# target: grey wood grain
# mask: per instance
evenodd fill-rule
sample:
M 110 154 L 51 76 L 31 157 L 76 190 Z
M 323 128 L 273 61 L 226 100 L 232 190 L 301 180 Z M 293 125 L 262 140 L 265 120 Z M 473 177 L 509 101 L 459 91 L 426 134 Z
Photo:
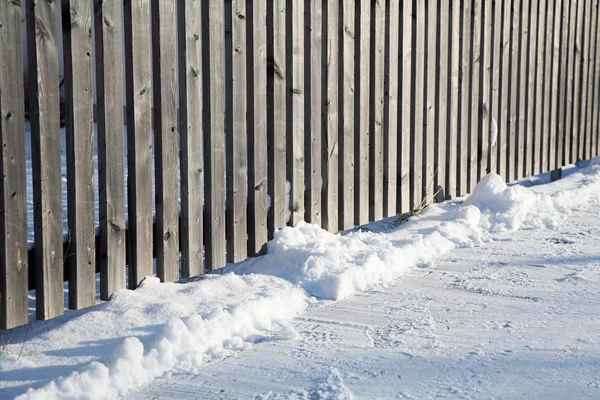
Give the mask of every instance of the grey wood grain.
M 535 84 L 536 88 L 535 107 L 534 143 L 534 160 L 533 164 L 534 174 L 541 173 L 543 168 L 542 159 L 542 136 L 546 133 L 542 130 L 543 118 L 544 84 L 544 63 L 545 59 L 544 54 L 545 45 L 546 5 L 546 0 L 539 0 L 538 5 L 537 42 L 537 47 Z
M 492 81 L 490 89 L 491 98 L 490 103 L 491 114 L 490 117 L 490 124 L 495 126 L 495 138 L 491 137 L 494 143 L 488 142 L 489 147 L 489 159 L 488 164 L 489 172 L 494 173 L 498 173 L 497 164 L 497 157 L 499 126 L 501 119 L 501 91 L 500 80 L 502 69 L 501 49 L 502 49 L 502 2 L 493 2 L 486 7 L 490 7 L 492 14 L 493 30 L 492 53 L 491 51 L 492 61 Z M 533 0 L 534 4 L 538 0 Z
M 562 28 L 561 24 L 562 20 L 562 1 L 556 1 L 554 5 L 553 24 L 552 57 L 551 95 L 549 130 L 549 147 L 548 152 L 549 170 L 552 171 L 558 167 L 557 162 L 559 128 L 558 123 L 559 109 L 562 102 L 559 96 L 560 91 L 559 86 L 562 81 L 559 80 L 563 57 L 560 48 L 561 42 Z
M 339 227 L 338 218 L 338 195 L 339 135 L 339 44 L 340 9 L 338 2 L 333 1 L 327 1 L 326 13 L 324 20 L 326 31 L 326 41 L 327 51 L 325 60 L 326 78 L 324 85 L 327 89 L 326 96 L 326 124 L 322 139 L 323 194 L 322 221 L 323 228 L 331 232 L 337 232 Z
M 201 0 L 179 0 L 178 4 L 179 68 L 180 149 L 181 169 L 181 214 L 182 224 L 181 228 L 182 256 L 181 266 L 183 277 L 198 276 L 204 272 L 203 257 L 203 185 L 202 177 L 203 163 L 202 113 L 203 109 L 201 27 Z
M 30 92 L 30 110 L 32 157 L 35 250 L 36 268 L 36 319 L 46 320 L 60 315 L 64 313 L 62 226 L 62 193 L 60 148 L 59 93 L 56 12 L 56 4 L 43 1 L 28 0 L 26 11 Z
M 591 60 L 593 67 L 593 86 L 591 119 L 592 119 L 590 131 L 591 139 L 590 159 L 598 155 L 598 147 L 599 139 L 598 124 L 600 112 L 600 97 L 599 93 L 600 87 L 600 41 L 598 37 L 599 33 L 600 19 L 599 1 L 597 0 L 594 3 L 595 22 L 594 33 L 593 55 Z
M 0 184 L 0 329 L 11 329 L 28 323 L 28 276 L 26 187 L 24 105 L 23 75 L 23 64 L 21 53 L 14 50 L 22 47 L 21 26 L 21 5 L 19 1 L 2 1 L 0 5 L 0 141 L 3 145 L 0 155 L 0 174 L 3 178 Z
M 358 225 L 364 224 L 369 221 L 369 144 L 370 127 L 368 115 L 369 111 L 370 87 L 369 83 L 370 69 L 370 43 L 371 33 L 370 29 L 371 11 L 371 5 L 369 1 L 362 0 L 356 2 L 355 22 L 355 32 L 357 36 L 355 53 L 356 57 L 355 66 L 355 85 L 356 95 L 354 100 L 355 108 L 355 167 L 354 174 L 355 184 L 354 223 Z
M 461 35 L 462 53 L 460 77 L 461 83 L 461 102 L 459 126 L 458 130 L 459 162 L 458 169 L 459 171 L 457 184 L 459 196 L 463 196 L 468 192 L 469 166 L 470 162 L 469 151 L 470 126 L 471 122 L 470 116 L 472 111 L 471 106 L 472 93 L 471 91 L 472 81 L 471 68 L 472 22 L 473 0 L 464 0 L 462 10 Z
M 354 227 L 354 198 L 355 194 L 354 183 L 354 170 L 355 164 L 354 155 L 355 120 L 354 116 L 355 54 L 355 10 L 356 6 L 354 0 L 344 0 L 342 4 L 341 39 L 341 67 L 343 73 L 341 77 L 342 87 L 342 101 L 341 114 L 343 118 L 340 133 L 340 138 L 339 175 L 339 229 L 344 230 Z
M 437 32 L 438 28 L 437 13 L 437 0 L 427 0 L 426 5 L 427 47 L 426 51 L 427 67 L 425 79 L 426 79 L 425 88 L 426 86 L 424 118 L 423 163 L 423 181 L 424 195 L 428 202 L 432 201 L 435 191 L 435 187 L 434 183 L 437 172 L 435 169 L 435 156 L 436 134 L 438 128 L 436 125 L 436 116 L 440 112 L 436 102 L 436 92 L 439 86 L 437 70 L 438 57 L 437 52 Z
M 384 184 L 383 199 L 383 216 L 394 216 L 398 212 L 397 205 L 397 196 L 398 192 L 397 185 L 399 148 L 398 143 L 400 130 L 398 122 L 401 110 L 399 81 L 400 61 L 400 2 L 396 1 L 387 2 L 388 8 L 386 12 L 386 73 L 387 81 L 385 85 L 386 105 L 384 120 L 384 161 L 383 180 Z
M 482 84 L 480 70 L 482 62 L 481 43 L 481 25 L 483 21 L 482 6 L 482 0 L 472 0 L 472 5 L 471 50 L 471 57 L 470 74 L 471 88 L 469 92 L 471 97 L 469 114 L 470 118 L 469 127 L 469 132 L 467 176 L 467 188 L 469 193 L 472 192 L 478 180 L 477 172 L 478 168 L 478 143 L 480 139 L 480 121 L 482 106 L 481 108 L 480 89 Z
M 591 0 L 587 5 L 586 11 L 587 17 L 586 31 L 585 48 L 586 54 L 584 63 L 586 68 L 585 85 L 586 90 L 585 101 L 585 118 L 584 129 L 583 150 L 581 154 L 582 159 L 589 159 L 591 152 L 591 118 L 593 91 L 593 70 L 592 58 L 594 54 L 593 46 L 595 45 L 595 22 L 596 15 L 595 10 L 596 8 L 593 0 Z
M 95 45 L 97 104 L 98 117 L 97 121 L 98 147 L 99 211 L 99 251 L 96 257 L 100 272 L 100 298 L 107 301 L 116 290 L 126 287 L 125 191 L 124 158 L 117 156 L 124 153 L 124 131 L 122 122 L 124 118 L 123 97 L 123 43 L 122 6 L 115 2 L 104 2 L 96 1 L 94 5 L 95 29 Z
M 510 27 L 510 83 L 508 95 L 509 101 L 509 113 L 508 119 L 506 143 L 507 145 L 507 155 L 506 159 L 507 165 L 507 173 L 504 179 L 508 182 L 514 181 L 517 177 L 517 153 L 518 149 L 517 142 L 517 137 L 519 110 L 519 88 L 520 69 L 519 71 L 520 54 L 519 49 L 521 36 L 520 29 L 520 9 L 519 2 L 523 0 L 511 0 L 511 10 L 510 14 L 511 18 Z
M 384 57 L 385 35 L 385 1 L 376 1 L 372 3 L 371 27 L 371 31 L 373 35 L 372 41 L 371 58 L 371 77 L 370 126 L 369 161 L 370 165 L 369 170 L 369 218 L 373 221 L 380 220 L 383 216 L 383 139 L 384 135 L 383 128 L 384 94 Z
M 94 147 L 93 103 L 92 80 L 92 42 L 91 37 L 92 15 L 89 1 L 62 0 L 61 4 L 62 8 L 65 88 L 67 156 L 67 188 L 69 233 L 71 242 L 65 258 L 69 272 L 69 309 L 80 309 L 94 305 L 96 298 L 96 272 L 94 201 L 94 167 L 93 163 Z
M 478 144 L 478 155 L 477 178 L 478 182 L 486 173 L 488 164 L 490 123 L 491 111 L 490 105 L 491 101 L 491 87 L 493 71 L 492 62 L 492 37 L 494 28 L 492 20 L 492 3 L 483 1 L 482 6 L 482 49 L 481 53 L 482 59 L 480 67 L 481 90 L 480 125 L 480 130 Z
M 151 0 L 152 25 L 153 92 L 155 165 L 156 221 L 155 243 L 156 249 L 156 273 L 162 282 L 173 282 L 179 280 L 179 251 L 178 200 L 179 196 L 178 181 L 179 132 L 178 128 L 177 103 L 177 86 L 176 65 L 177 54 L 176 40 L 177 36 L 176 23 L 175 2 L 171 0 Z
M 452 198 L 458 195 L 458 144 L 458 127 L 460 115 L 460 99 L 459 95 L 460 85 L 461 56 L 460 49 L 460 34 L 461 28 L 460 24 L 461 18 L 460 2 L 453 1 L 446 6 L 449 8 L 449 17 L 450 23 L 449 27 L 450 47 L 449 70 L 450 80 L 449 93 L 450 109 L 447 143 L 448 154 L 446 164 L 447 175 L 446 186 L 446 198 Z
M 225 2 L 226 24 L 226 83 L 227 87 L 226 120 L 226 165 L 227 175 L 226 218 L 227 262 L 238 262 L 247 258 L 247 198 L 246 194 L 247 158 L 247 89 L 248 81 L 246 72 L 248 48 L 246 41 L 247 17 L 245 0 L 233 0 Z
M 588 85 L 588 78 L 587 80 L 588 70 L 589 48 L 588 44 L 591 18 L 590 9 L 590 1 L 585 1 L 583 7 L 582 19 L 580 23 L 582 28 L 581 37 L 580 55 L 581 59 L 580 86 L 579 103 L 578 107 L 579 113 L 578 140 L 579 141 L 577 157 L 580 160 L 584 160 L 586 143 L 585 139 L 586 123 L 586 112 Z
M 206 269 L 212 271 L 225 266 L 225 136 L 225 104 L 224 55 L 225 49 L 224 26 L 224 4 L 220 2 L 206 2 L 203 14 L 203 39 L 204 51 L 207 56 L 208 67 L 204 76 L 205 98 L 208 109 L 204 127 L 205 167 L 205 178 L 206 240 L 205 245 Z
M 268 78 L 269 87 L 268 94 L 272 93 L 272 98 L 269 109 L 268 144 L 268 192 L 271 204 L 269 211 L 268 226 L 269 237 L 271 238 L 275 229 L 280 229 L 286 226 L 288 209 L 286 209 L 286 78 L 286 0 L 275 0 L 271 3 L 272 7 L 267 12 L 267 24 L 269 49 L 268 54 L 269 65 Z
M 153 246 L 152 177 L 152 116 L 151 111 L 152 91 L 150 69 L 150 11 L 149 2 L 142 0 L 124 0 L 124 23 L 126 92 L 128 185 L 128 254 L 129 288 L 136 288 L 145 277 L 153 274 Z
M 579 138 L 581 133 L 580 129 L 581 109 L 582 75 L 583 51 L 584 4 L 585 0 L 579 0 L 577 4 L 576 19 L 575 39 L 573 51 L 574 63 L 574 88 L 572 110 L 572 130 L 571 163 L 578 162 L 580 153 L 580 142 Z
M 414 91 L 413 95 L 414 101 L 413 105 L 414 109 L 412 116 L 411 127 L 411 159 L 410 168 L 411 194 L 410 209 L 413 210 L 421 204 L 423 197 L 423 153 L 424 127 L 425 96 L 424 77 L 426 72 L 424 68 L 425 62 L 425 51 L 426 13 L 424 2 L 416 2 L 416 8 L 412 9 L 415 16 L 413 20 L 416 25 L 412 28 L 416 33 L 416 46 L 413 57 Z
M 447 192 L 447 177 L 448 141 L 450 113 L 450 90 L 451 72 L 449 63 L 451 34 L 449 30 L 451 18 L 449 0 L 440 0 L 438 13 L 439 27 L 437 35 L 439 39 L 439 81 L 437 99 L 436 103 L 438 110 L 436 117 L 437 124 L 435 160 L 434 171 L 436 171 L 434 178 L 434 187 L 442 186 Z
M 515 170 L 515 180 L 524 177 L 526 152 L 525 146 L 526 140 L 526 108 L 528 81 L 527 67 L 529 30 L 530 27 L 528 22 L 529 8 L 529 0 L 522 0 L 519 7 L 520 11 L 519 20 L 519 62 L 518 91 L 517 124 L 515 144 L 516 147 L 515 156 L 516 165 Z
M 528 19 L 529 33 L 527 53 L 528 71 L 526 110 L 526 118 L 524 130 L 526 144 L 525 167 L 525 175 L 530 176 L 534 174 L 534 161 L 536 158 L 535 148 L 536 134 L 535 128 L 536 106 L 536 88 L 537 66 L 536 60 L 538 45 L 538 4 L 539 0 L 532 0 L 530 6 Z
M 248 255 L 255 255 L 260 254 L 266 251 L 267 235 L 267 100 L 267 9 L 266 2 L 253 1 L 247 12 L 251 12 L 247 19 L 251 21 L 252 36 L 248 47 L 251 59 L 249 63 L 250 67 L 248 74 L 251 78 L 248 94 L 248 192 Z
M 502 70 L 501 79 L 502 83 L 501 88 L 501 104 L 500 108 L 501 114 L 501 118 L 498 125 L 497 146 L 498 148 L 497 157 L 498 174 L 506 179 L 508 174 L 507 163 L 507 145 L 509 133 L 508 124 L 509 126 L 509 110 L 510 104 L 509 91 L 511 79 L 510 68 L 511 14 L 510 1 L 504 1 L 502 13 L 502 41 L 501 48 Z

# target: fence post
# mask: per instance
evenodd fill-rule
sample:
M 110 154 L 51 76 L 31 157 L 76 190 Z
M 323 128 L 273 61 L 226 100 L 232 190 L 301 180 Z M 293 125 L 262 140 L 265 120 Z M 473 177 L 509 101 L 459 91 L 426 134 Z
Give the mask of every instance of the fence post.
M 27 245 L 26 172 L 25 165 L 25 144 L 23 70 L 21 52 L 14 50 L 21 48 L 21 6 L 19 1 L 1 1 L 0 7 L 0 141 L 3 145 L 0 154 L 0 231 L 0 329 L 8 329 L 28 323 L 28 268 Z

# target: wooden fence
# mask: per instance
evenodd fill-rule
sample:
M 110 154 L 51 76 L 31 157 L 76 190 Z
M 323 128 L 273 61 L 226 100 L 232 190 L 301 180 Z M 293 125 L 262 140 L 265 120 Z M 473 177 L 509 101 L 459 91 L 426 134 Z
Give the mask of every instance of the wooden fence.
M 275 229 L 306 220 L 334 232 L 415 208 L 440 185 L 448 198 L 467 194 L 487 171 L 498 172 L 509 182 L 599 154 L 600 58 L 598 35 L 598 0 L 334 0 L 65 0 L 59 1 L 26 0 L 24 17 L 20 0 L 1 0 L 0 7 L 0 137 L 2 144 L 0 171 L 0 328 L 7 329 L 28 323 L 28 289 L 35 289 L 37 319 L 49 319 L 64 313 L 63 280 L 68 280 L 68 307 L 76 310 L 96 303 L 96 273 L 100 275 L 100 299 L 107 300 L 114 291 L 126 287 L 135 288 L 145 276 L 156 273 L 164 282 L 201 274 L 264 252 L 266 242 Z M 68 241 L 63 240 L 62 219 L 58 64 L 64 65 L 67 143 Z M 25 95 L 29 100 L 33 186 L 34 245 L 27 247 Z M 93 170 L 94 134 L 97 138 L 98 171 Z M 27 42 L 27 66 L 23 62 L 19 49 Z M 22 78 L 28 69 L 30 86 L 25 92 Z M 100 208 L 99 222 L 93 217 L 96 197 Z M 125 176 L 124 136 L 127 142 L 127 182 Z M 62 13 L 62 32 L 57 28 L 57 13 Z M 21 35 L 21 17 L 26 23 L 26 36 Z M 99 190 L 95 193 L 93 182 L 97 177 Z M 57 49 L 62 34 L 63 53 Z

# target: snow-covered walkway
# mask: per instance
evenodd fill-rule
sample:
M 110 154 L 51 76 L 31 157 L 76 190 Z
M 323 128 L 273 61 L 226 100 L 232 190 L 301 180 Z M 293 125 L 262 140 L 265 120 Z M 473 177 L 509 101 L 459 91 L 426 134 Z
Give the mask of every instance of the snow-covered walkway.
M 412 269 L 385 291 L 369 291 L 313 310 L 293 320 L 301 338 L 291 341 L 270 341 L 203 368 L 199 374 L 162 378 L 130 399 L 247 399 L 259 395 L 264 399 L 314 399 L 363 398 L 510 398 L 569 399 L 600 398 L 600 205 L 594 204 L 575 212 L 559 230 L 522 231 L 498 235 L 494 240 L 477 247 L 454 249 L 433 264 Z
M 56 319 L 13 330 L 0 336 L 0 398 L 41 399 L 112 399 L 118 397 L 141 399 L 243 398 L 282 399 L 471 397 L 476 398 L 600 398 L 600 165 L 573 171 L 561 181 L 529 188 L 520 185 L 508 186 L 496 174 L 485 177 L 469 198 L 426 208 L 420 216 L 398 226 L 393 219 L 371 224 L 368 230 L 335 235 L 305 223 L 277 232 L 265 256 L 228 267 L 224 275 L 209 275 L 196 282 L 160 284 L 156 278 L 148 277 L 137 291 L 117 291 L 111 301 Z

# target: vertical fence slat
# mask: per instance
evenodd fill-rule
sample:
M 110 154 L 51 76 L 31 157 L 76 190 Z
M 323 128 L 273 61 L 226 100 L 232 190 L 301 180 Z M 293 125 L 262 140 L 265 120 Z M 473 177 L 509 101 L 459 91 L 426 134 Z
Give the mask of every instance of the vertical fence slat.
M 480 91 L 481 95 L 480 134 L 478 146 L 478 160 L 477 177 L 479 181 L 486 173 L 488 164 L 490 121 L 491 113 L 490 102 L 491 98 L 490 93 L 493 72 L 491 56 L 492 52 L 492 36 L 494 28 L 492 22 L 492 3 L 483 1 L 482 6 L 482 60 L 480 69 L 481 85 Z
M 560 59 L 559 75 L 558 78 L 559 91 L 558 96 L 557 127 L 556 150 L 554 155 L 555 167 L 559 168 L 564 165 L 565 121 L 565 106 L 567 102 L 566 96 L 567 80 L 567 72 L 568 50 L 567 45 L 569 22 L 569 3 L 562 4 L 561 15 L 560 41 L 558 50 Z M 532 174 L 529 171 L 528 175 Z
M 370 62 L 370 24 L 371 6 L 369 1 L 360 0 L 356 1 L 355 32 L 359 35 L 356 44 L 356 73 L 355 88 L 357 92 L 355 99 L 355 168 L 354 172 L 355 180 L 355 204 L 354 208 L 355 224 L 360 225 L 369 221 L 369 117 L 369 104 L 370 94 L 369 90 Z
M 450 102 L 449 99 L 450 90 L 449 57 L 449 53 L 451 36 L 449 30 L 449 8 L 446 0 L 438 0 L 436 7 L 438 7 L 438 14 L 439 28 L 437 34 L 437 44 L 439 55 L 439 63 L 438 67 L 439 77 L 439 81 L 438 90 L 436 96 L 436 107 L 438 111 L 436 115 L 436 134 L 435 163 L 434 170 L 437 171 L 434 178 L 434 187 L 442 186 L 447 192 L 446 179 L 447 174 L 446 163 L 448 153 L 447 140 Z
M 448 153 L 447 162 L 447 168 L 446 197 L 451 198 L 458 195 L 458 154 L 459 138 L 458 131 L 460 112 L 460 104 L 461 66 L 462 62 L 460 50 L 461 14 L 460 1 L 452 1 L 446 7 L 450 8 L 450 24 L 449 28 L 450 44 L 450 63 L 449 67 L 450 73 L 450 108 L 449 125 L 447 144 Z
M 480 0 L 473 0 L 472 5 L 472 12 L 471 43 L 470 47 L 472 53 L 471 58 L 470 73 L 471 88 L 469 92 L 470 100 L 469 117 L 470 115 L 469 130 L 468 159 L 468 180 L 467 184 L 468 192 L 472 192 L 478 180 L 477 176 L 478 164 L 478 144 L 480 133 L 480 127 L 479 123 L 481 114 L 480 91 L 481 79 L 480 70 L 482 58 L 481 47 L 481 39 L 482 5 Z
M 522 0 L 520 5 L 519 32 L 520 41 L 519 44 L 519 73 L 518 86 L 519 90 L 518 105 L 517 131 L 516 146 L 516 162 L 515 179 L 519 179 L 524 176 L 525 167 L 527 135 L 526 124 L 526 112 L 527 108 L 526 101 L 527 97 L 528 79 L 527 68 L 529 31 L 530 27 L 528 18 L 529 14 L 529 4 L 530 0 Z
M 372 3 L 371 28 L 372 37 L 371 40 L 371 80 L 370 123 L 369 157 L 370 165 L 369 170 L 370 182 L 369 219 L 375 221 L 383 217 L 383 140 L 384 133 L 383 128 L 384 82 L 384 57 L 385 35 L 385 3 L 382 1 Z
M 124 0 L 125 38 L 125 57 L 127 124 L 128 200 L 128 218 L 129 288 L 136 288 L 145 277 L 153 274 L 153 223 L 152 200 L 152 134 L 150 56 L 149 2 L 142 0 Z
M 585 51 L 584 58 L 584 74 L 583 78 L 584 82 L 583 86 L 582 101 L 583 114 L 581 123 L 582 127 L 582 150 L 580 156 L 583 160 L 589 159 L 590 149 L 591 143 L 588 126 L 590 122 L 591 112 L 591 102 L 593 89 L 592 84 L 592 79 L 590 78 L 591 62 L 593 35 L 592 37 L 594 22 L 593 1 L 591 0 L 586 5 L 586 20 L 584 46 Z
M 266 250 L 267 234 L 267 116 L 267 47 L 267 9 L 266 2 L 256 2 L 251 2 L 251 16 L 252 30 L 248 31 L 251 37 L 248 47 L 252 58 L 249 62 L 250 66 L 249 76 L 251 82 L 248 94 L 248 189 L 248 255 L 256 255 L 262 253 Z
M 38 319 L 49 319 L 64 314 L 63 269 L 62 206 L 61 162 L 60 151 L 59 93 L 56 12 L 56 3 L 40 2 L 27 0 L 27 25 L 30 96 L 30 104 L 34 205 L 35 262 L 36 274 L 36 314 Z
M 537 13 L 537 41 L 536 69 L 535 82 L 536 92 L 534 130 L 534 162 L 533 164 L 534 174 L 538 174 L 543 171 L 542 157 L 541 157 L 543 137 L 546 134 L 542 128 L 543 120 L 544 88 L 544 75 L 545 47 L 544 43 L 546 26 L 545 12 L 546 8 L 546 0 L 539 0 Z
M 516 141 L 517 137 L 519 110 L 519 80 L 520 76 L 519 65 L 519 45 L 521 36 L 519 25 L 520 15 L 519 2 L 522 0 L 506 0 L 512 2 L 511 8 L 510 41 L 510 86 L 508 94 L 509 98 L 509 112 L 507 144 L 507 173 L 505 180 L 509 183 L 517 178 L 516 159 L 518 148 Z
M 323 188 L 323 198 L 322 221 L 324 229 L 334 232 L 338 229 L 338 195 L 339 131 L 339 25 L 339 2 L 327 0 L 326 16 L 325 21 L 327 54 L 325 60 L 325 65 L 327 77 L 325 85 L 326 89 L 326 129 L 323 136 L 323 161 L 322 165 L 324 177 Z
M 99 217 L 99 253 L 97 259 L 100 269 L 100 296 L 102 300 L 108 300 L 114 291 L 124 288 L 126 284 L 125 194 L 124 187 L 124 158 L 116 155 L 124 155 L 123 105 L 122 38 L 122 15 L 121 4 L 114 2 L 98 2 L 94 3 L 95 26 L 95 44 L 97 101 L 98 119 L 97 127 L 98 141 Z
M 288 132 L 287 175 L 290 182 L 290 192 L 289 196 L 290 218 L 289 223 L 293 226 L 304 219 L 305 208 L 304 203 L 304 192 L 305 188 L 304 175 L 304 123 L 305 119 L 304 100 L 305 87 L 304 82 L 304 3 L 300 1 L 293 1 L 288 9 L 291 26 L 291 36 L 288 42 L 290 52 L 286 55 L 291 63 L 291 71 L 288 68 L 288 79 L 291 73 L 291 79 L 288 83 L 290 88 L 289 92 L 291 97 L 291 120 L 287 122 L 292 125 Z
M 339 229 L 344 230 L 354 227 L 354 178 L 353 173 L 355 165 L 354 158 L 354 91 L 355 77 L 354 73 L 355 47 L 355 0 L 344 0 L 342 9 L 341 44 L 343 62 L 341 63 L 343 74 L 341 79 L 342 83 L 343 124 L 340 133 L 340 146 L 339 169 L 343 172 L 339 174 L 340 189 L 339 204 Z
M 584 6 L 585 0 L 578 0 L 575 22 L 576 27 L 575 32 L 575 39 L 573 51 L 574 63 L 574 88 L 572 110 L 572 131 L 571 154 L 571 162 L 573 163 L 579 161 L 580 148 L 579 150 L 580 144 L 579 140 L 580 134 L 581 98 L 581 86 L 583 50 L 583 36 Z
M 540 135 L 541 153 L 540 159 L 541 165 L 541 171 L 544 172 L 549 170 L 548 154 L 550 134 L 550 120 L 551 94 L 552 60 L 553 20 L 553 0 L 548 0 L 545 5 L 540 11 L 541 15 L 545 15 L 544 20 L 544 37 L 540 44 L 544 48 L 543 52 L 544 56 L 543 67 L 543 87 L 542 108 L 541 137 Z
M 423 155 L 424 125 L 425 98 L 424 76 L 426 72 L 424 71 L 425 59 L 425 15 L 426 13 L 424 1 L 416 1 L 416 7 L 413 9 L 415 25 L 412 26 L 415 33 L 415 47 L 413 55 L 414 92 L 412 96 L 414 100 L 411 127 L 411 162 L 410 166 L 411 174 L 411 197 L 410 208 L 413 209 L 421 204 L 423 196 L 422 174 L 423 170 Z
M 246 128 L 247 100 L 246 94 L 248 80 L 246 74 L 247 64 L 246 23 L 247 19 L 246 8 L 246 0 L 232 0 L 225 2 L 226 22 L 226 86 L 226 125 L 225 129 L 226 141 L 226 168 L 227 172 L 226 221 L 227 253 L 227 262 L 233 262 L 244 261 L 247 257 L 246 176 L 247 154 L 247 132 Z
M 14 51 L 22 46 L 21 30 L 21 3 L 4 1 L 0 4 L 0 87 L 0 141 L 3 145 L 0 155 L 0 174 L 3 178 L 0 185 L 0 329 L 8 329 L 28 323 L 28 279 L 27 234 L 26 184 L 25 149 L 24 104 L 23 79 L 23 65 L 20 51 Z
M 386 81 L 384 91 L 386 95 L 386 106 L 384 118 L 384 132 L 386 132 L 384 139 L 384 171 L 383 175 L 384 187 L 383 210 L 384 217 L 391 216 L 397 213 L 397 163 L 399 154 L 398 149 L 398 138 L 399 129 L 398 125 L 399 109 L 399 87 L 398 83 L 399 77 L 399 55 L 400 46 L 399 41 L 400 25 L 400 5 L 398 1 L 387 1 L 386 26 Z
M 536 88 L 537 66 L 536 60 L 538 45 L 537 37 L 538 33 L 538 0 L 532 0 L 529 12 L 529 44 L 527 52 L 528 72 L 528 81 L 526 106 L 527 108 L 526 125 L 524 130 L 525 138 L 527 145 L 526 149 L 525 172 L 526 175 L 531 175 L 535 173 L 534 162 L 537 157 L 534 149 L 536 138 L 535 126 L 536 120 Z
M 273 0 L 271 9 L 267 11 L 270 16 L 267 21 L 269 50 L 268 58 L 269 66 L 268 77 L 270 89 L 267 93 L 272 93 L 269 109 L 268 144 L 268 191 L 271 201 L 268 223 L 270 237 L 275 229 L 285 228 L 288 210 L 286 208 L 286 81 L 286 16 L 286 0 Z
M 409 212 L 411 205 L 410 164 L 411 162 L 411 125 L 412 105 L 413 103 L 411 91 L 413 78 L 412 71 L 412 63 L 413 47 L 412 43 L 413 31 L 413 13 L 412 0 L 402 0 L 401 41 L 402 46 L 400 64 L 401 62 L 401 98 L 400 137 L 399 141 L 400 147 L 399 153 L 400 157 L 397 182 L 399 195 L 398 204 L 399 213 Z
M 208 89 L 204 93 L 208 111 L 205 122 L 204 152 L 205 158 L 205 172 L 206 242 L 205 246 L 206 262 L 206 268 L 211 271 L 225 266 L 225 201 L 224 197 L 225 187 L 224 131 L 225 117 L 224 44 L 224 6 L 222 2 L 206 2 L 203 14 L 203 39 L 204 51 L 207 56 L 207 73 L 205 77 L 204 87 Z
M 553 19 L 551 22 L 553 25 L 553 37 L 551 51 L 552 51 L 551 88 L 550 116 L 549 127 L 549 143 L 548 154 L 549 170 L 553 171 L 560 165 L 556 165 L 556 157 L 558 150 L 557 144 L 558 142 L 558 119 L 560 102 L 559 93 L 559 73 L 563 57 L 560 52 L 560 45 L 562 29 L 561 28 L 561 22 L 562 12 L 561 1 L 555 1 Z
M 310 112 L 310 134 L 305 137 L 306 145 L 305 149 L 306 157 L 306 198 L 305 202 L 307 221 L 321 225 L 321 189 L 322 185 L 321 164 L 322 159 L 321 152 L 321 136 L 323 125 L 322 77 L 323 73 L 322 65 L 323 49 L 323 0 L 306 0 L 305 8 L 310 15 L 310 38 L 305 38 L 310 44 L 310 69 L 304 72 L 306 77 L 310 76 L 310 99 L 307 95 L 308 112 Z
M 490 42 L 492 47 L 492 73 L 490 109 L 490 127 L 494 127 L 494 132 L 490 131 L 490 139 L 488 143 L 489 147 L 489 172 L 498 173 L 497 164 L 497 155 L 499 128 L 499 124 L 501 120 L 501 94 L 500 81 L 502 69 L 501 51 L 503 42 L 502 39 L 502 2 L 494 1 L 488 5 L 492 14 L 493 30 L 493 40 Z M 537 0 L 533 0 L 535 3 Z
M 579 142 L 578 151 L 578 160 L 584 160 L 585 158 L 586 146 L 587 144 L 585 139 L 586 111 L 588 87 L 588 81 L 587 77 L 588 73 L 589 47 L 589 42 L 590 24 L 591 20 L 590 15 L 590 0 L 584 2 L 583 12 L 582 16 L 583 20 L 579 23 L 582 25 L 581 44 L 580 50 L 581 54 L 580 97 L 578 108 L 579 112 L 579 117 L 578 138 Z
M 461 101 L 458 134 L 458 144 L 459 148 L 458 165 L 459 172 L 457 184 L 460 196 L 465 195 L 468 191 L 469 139 L 469 131 L 471 106 L 470 102 L 471 96 L 471 77 L 470 70 L 471 66 L 472 6 L 473 0 L 464 0 L 462 5 L 461 32 L 462 53 L 460 74 L 461 86 Z
M 179 32 L 179 104 L 180 120 L 181 196 L 182 244 L 181 248 L 182 258 L 182 277 L 198 276 L 203 273 L 203 201 L 202 178 L 203 161 L 202 132 L 202 73 L 201 24 L 201 0 L 179 0 L 177 4 Z
M 499 120 L 497 138 L 497 169 L 499 175 L 506 179 L 507 175 L 507 151 L 508 133 L 510 98 L 509 99 L 510 77 L 510 50 L 511 32 L 510 28 L 511 24 L 511 5 L 509 0 L 499 3 L 504 6 L 502 10 L 501 49 L 501 57 L 502 63 L 500 96 L 501 100 L 499 104 L 501 116 Z
M 69 309 L 81 309 L 95 304 L 96 284 L 95 280 L 96 270 L 94 204 L 94 138 L 92 76 L 92 43 L 91 39 L 92 19 L 90 1 L 62 0 L 65 89 L 67 154 L 67 181 L 69 244 L 65 257 L 69 272 Z
M 157 274 L 161 281 L 171 282 L 179 280 L 179 270 L 178 263 L 179 253 L 178 198 L 178 135 L 176 95 L 177 91 L 176 72 L 176 40 L 175 3 L 171 0 L 151 0 L 152 23 L 153 94 L 155 163 L 156 220 L 155 246 L 156 250 L 156 266 Z
M 425 99 L 424 122 L 423 157 L 423 185 L 424 197 L 428 203 L 431 201 L 435 192 L 434 180 L 437 173 L 434 169 L 435 163 L 435 148 L 437 127 L 435 118 L 439 113 L 436 103 L 436 93 L 439 83 L 437 80 L 437 32 L 438 28 L 437 13 L 437 0 L 427 0 L 426 7 L 426 30 L 427 34 L 426 53 L 426 81 L 425 85 L 426 89 Z
M 600 137 L 600 133 L 598 130 L 598 123 L 600 115 L 600 96 L 599 92 L 600 88 L 600 41 L 598 37 L 599 33 L 598 27 L 600 26 L 600 16 L 599 1 L 597 0 L 594 3 L 595 14 L 594 43 L 594 55 L 592 60 L 594 67 L 593 97 L 592 110 L 591 144 L 591 153 L 590 157 L 594 157 L 598 155 L 598 146 Z
M 596 57 L 596 47 L 598 39 L 597 28 L 598 13 L 597 12 L 597 1 L 591 1 L 590 6 L 591 22 L 589 34 L 589 54 L 588 63 L 589 67 L 588 72 L 588 91 L 586 113 L 586 145 L 584 155 L 585 159 L 588 159 L 594 156 L 595 140 L 595 130 L 593 130 L 594 111 L 595 113 L 594 104 L 597 100 L 595 93 L 596 83 L 595 73 Z
M 577 0 L 569 1 L 568 26 L 568 30 L 565 54 L 567 58 L 566 62 L 565 81 L 566 88 L 564 109 L 565 107 L 564 136 L 564 141 L 563 145 L 564 151 L 564 163 L 565 165 L 570 163 L 571 155 L 571 149 L 573 125 L 572 122 L 573 111 L 572 107 L 573 101 L 574 83 L 573 78 L 574 64 L 574 60 L 575 26 L 575 22 L 577 6 Z

